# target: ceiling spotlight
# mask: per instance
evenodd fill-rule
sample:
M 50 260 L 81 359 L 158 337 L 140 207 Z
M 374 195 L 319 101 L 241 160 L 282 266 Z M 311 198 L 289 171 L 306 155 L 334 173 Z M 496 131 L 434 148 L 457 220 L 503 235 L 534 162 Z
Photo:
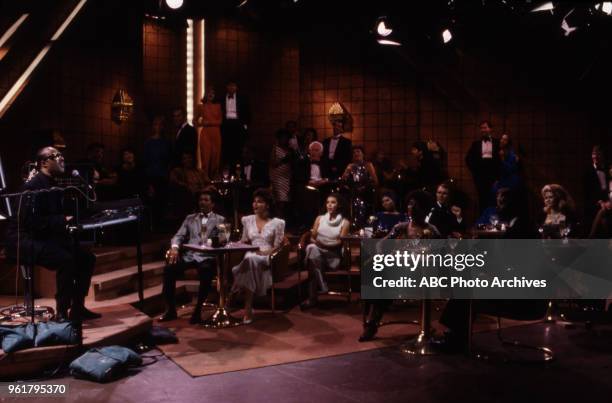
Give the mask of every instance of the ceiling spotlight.
M 389 36 L 393 31 L 392 29 L 387 27 L 385 17 L 380 17 L 377 22 L 376 27 L 376 31 L 380 36 L 385 37 Z
M 165 0 L 166 3 L 169 8 L 173 9 L 177 9 L 183 6 L 183 0 Z
M 610 15 L 612 14 L 612 2 L 602 2 L 601 5 L 601 9 L 605 14 Z
M 573 9 L 568 13 L 566 14 L 562 21 L 561 26 L 562 30 L 564 31 L 564 35 L 567 37 L 568 36 L 578 28 L 576 27 L 571 27 L 567 21 L 567 17 L 568 17 L 573 13 L 574 9 Z
M 396 41 L 385 39 L 378 39 L 377 42 L 382 45 L 393 46 L 401 46 L 401 43 Z
M 442 37 L 443 41 L 445 44 L 451 41 L 453 36 L 452 35 L 451 31 L 449 29 L 445 29 L 442 33 Z
M 535 8 L 531 10 L 531 12 L 550 11 L 552 12 L 553 8 L 554 10 L 554 6 L 553 2 L 546 2 Z

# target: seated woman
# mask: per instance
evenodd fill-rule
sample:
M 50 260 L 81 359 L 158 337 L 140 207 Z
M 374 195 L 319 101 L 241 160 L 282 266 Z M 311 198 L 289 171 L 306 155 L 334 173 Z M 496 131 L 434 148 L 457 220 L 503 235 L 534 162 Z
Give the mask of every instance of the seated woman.
M 241 241 L 261 248 L 256 252 L 247 252 L 240 264 L 231 268 L 234 279 L 232 292 L 245 291 L 245 313 L 243 319 L 243 324 L 250 324 L 253 319 L 253 311 L 252 307 L 254 295 L 263 296 L 272 285 L 272 275 L 269 269 L 269 255 L 282 244 L 284 237 L 285 221 L 281 219 L 272 217 L 273 205 L 273 197 L 268 189 L 257 189 L 253 195 L 253 215 L 244 216 L 241 221 L 243 229 Z
M 301 305 L 302 310 L 314 307 L 317 303 L 317 290 L 323 292 L 327 292 L 328 288 L 323 275 L 323 271 L 327 269 L 336 269 L 339 265 L 341 261 L 341 247 L 342 243 L 341 238 L 349 233 L 350 223 L 342 214 L 342 208 L 339 195 L 332 193 L 326 198 L 326 214 L 317 217 L 311 231 L 311 243 L 306 247 L 305 265 L 309 272 L 309 299 Z
M 440 238 L 440 234 L 435 226 L 429 224 L 425 221 L 427 209 L 424 204 L 425 196 L 420 194 L 421 192 L 413 192 L 407 198 L 407 211 L 410 218 L 409 222 L 397 224 L 394 229 L 385 239 L 391 238 L 414 239 L 433 239 Z M 364 303 L 364 330 L 362 334 L 359 338 L 359 342 L 369 341 L 373 339 L 377 332 L 380 322 L 385 311 L 392 302 L 392 300 L 371 300 Z
M 567 236 L 572 230 L 572 226 L 576 225 L 574 204 L 573 200 L 567 191 L 561 186 L 557 184 L 548 184 L 542 188 L 541 193 L 543 200 L 544 206 L 543 210 L 545 215 L 541 226 L 539 230 L 542 238 L 562 238 Z
M 357 145 L 352 148 L 352 162 L 346 168 L 342 176 L 342 180 L 347 181 L 351 192 L 351 200 L 353 216 L 353 223 L 356 227 L 360 228 L 364 227 L 366 220 L 371 208 L 373 191 L 378 187 L 378 180 L 375 169 L 372 163 L 365 160 L 364 147 Z
M 397 224 L 401 222 L 407 221 L 406 215 L 397 211 L 396 202 L 396 195 L 394 191 L 389 190 L 382 193 L 381 199 L 381 203 L 383 210 L 376 213 L 376 232 L 386 234 Z

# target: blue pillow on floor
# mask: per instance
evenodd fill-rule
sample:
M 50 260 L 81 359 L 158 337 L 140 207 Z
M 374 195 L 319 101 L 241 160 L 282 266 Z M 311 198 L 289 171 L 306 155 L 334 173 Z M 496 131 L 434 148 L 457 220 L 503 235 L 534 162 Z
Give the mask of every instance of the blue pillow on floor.
M 138 366 L 142 364 L 142 359 L 137 353 L 127 348 L 119 346 L 109 346 L 107 347 L 91 349 L 84 354 L 73 361 L 70 365 L 71 374 L 78 378 L 88 379 L 99 382 L 105 382 L 113 380 L 120 376 L 129 366 Z
M 10 353 L 21 350 L 34 347 L 34 335 L 35 325 L 29 324 L 15 327 L 0 327 L 0 336 L 2 339 L 1 348 L 6 353 Z
M 42 322 L 37 324 L 36 332 L 37 332 L 34 344 L 36 347 L 67 344 L 76 344 L 80 342 L 79 334 L 73 326 L 71 322 Z

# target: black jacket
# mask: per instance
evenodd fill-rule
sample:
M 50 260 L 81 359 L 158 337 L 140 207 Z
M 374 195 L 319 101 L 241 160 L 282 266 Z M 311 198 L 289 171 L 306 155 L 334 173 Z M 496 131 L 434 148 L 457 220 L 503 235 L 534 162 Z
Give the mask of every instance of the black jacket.
M 342 136 L 340 136 L 334 155 L 333 159 L 329 159 L 329 152 L 331 140 L 333 138 L 326 138 L 323 142 L 324 151 L 323 155 L 323 159 L 326 163 L 329 169 L 330 179 L 336 179 L 341 176 L 348 165 L 352 160 L 352 141 Z
M 465 218 L 459 223 L 455 215 L 451 212 L 449 208 L 445 206 L 441 206 L 436 202 L 432 208 L 428 217 L 428 223 L 435 226 L 438 230 L 442 238 L 446 238 L 453 232 L 465 232 Z
M 195 159 L 197 144 L 197 132 L 195 128 L 191 125 L 187 124 L 179 131 L 175 139 L 174 148 L 174 162 L 176 166 L 180 165 L 182 156 L 183 153 L 188 152 L 194 156 L 194 162 L 195 164 Z
M 473 142 L 466 156 L 465 161 L 474 178 L 475 182 L 492 182 L 499 177 L 500 164 L 499 149 L 500 151 L 499 140 L 495 138 L 492 138 L 492 159 L 482 159 L 482 138 Z
M 20 209 L 18 206 L 18 199 L 14 199 L 15 215 L 11 220 L 7 228 L 6 240 L 8 245 L 16 245 L 19 233 L 21 240 L 32 240 L 43 241 L 47 240 L 64 241 L 68 238 L 64 208 L 64 193 L 60 190 L 38 193 L 29 196 L 23 196 Z M 22 186 L 21 191 L 49 189 L 57 185 L 54 179 L 40 172 L 29 181 Z M 17 215 L 17 211 L 20 211 L 20 226 L 18 229 Z
M 248 100 L 243 94 L 235 93 L 236 100 L 237 118 L 240 123 L 247 126 L 251 123 L 251 118 L 249 104 Z M 220 103 L 222 111 L 222 121 L 226 123 L 226 106 L 227 94 L 225 94 L 221 100 Z
M 600 184 L 598 176 L 595 169 L 592 165 L 586 169 L 583 175 L 584 207 L 586 219 L 592 220 L 599 209 L 597 203 L 600 199 L 604 201 L 608 200 L 608 182 L 609 178 L 605 174 L 606 190 L 602 190 Z

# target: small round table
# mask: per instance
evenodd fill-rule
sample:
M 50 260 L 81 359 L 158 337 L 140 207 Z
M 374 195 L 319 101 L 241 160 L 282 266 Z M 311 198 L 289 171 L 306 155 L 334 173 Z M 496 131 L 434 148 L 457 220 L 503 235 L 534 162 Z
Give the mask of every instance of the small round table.
M 219 296 L 219 303 L 215 312 L 207 319 L 203 322 L 203 326 L 207 328 L 213 328 L 217 329 L 237 326 L 242 324 L 242 320 L 236 318 L 230 315 L 225 308 L 226 300 L 226 274 L 230 254 L 234 253 L 260 250 L 259 247 L 237 242 L 230 242 L 224 246 L 215 248 L 207 245 L 187 244 L 183 245 L 183 248 L 201 253 L 210 254 L 217 256 L 217 289 Z

